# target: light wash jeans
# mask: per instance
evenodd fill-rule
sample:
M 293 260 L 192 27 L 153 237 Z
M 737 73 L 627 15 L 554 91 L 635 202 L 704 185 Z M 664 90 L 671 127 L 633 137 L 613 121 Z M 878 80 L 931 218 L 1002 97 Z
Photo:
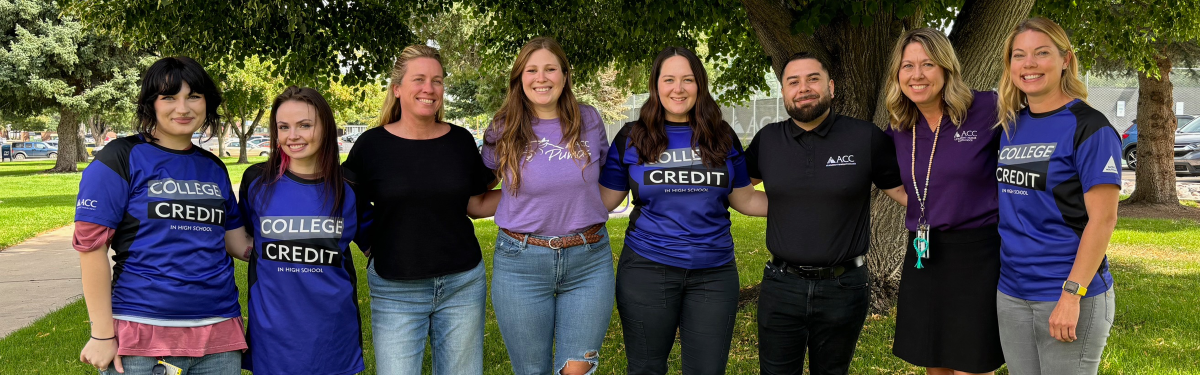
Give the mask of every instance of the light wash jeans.
M 381 375 L 398 375 L 421 374 L 426 340 L 430 340 L 434 375 L 482 374 L 483 362 L 483 342 L 486 296 L 485 268 L 482 262 L 471 270 L 455 274 L 418 280 L 390 280 L 380 277 L 374 269 L 374 262 L 370 262 L 367 271 L 371 297 L 372 324 L 377 373 Z
M 1056 340 L 1049 334 L 1049 318 L 1058 301 L 1030 301 L 1016 298 L 997 291 L 997 309 L 1002 349 L 1011 375 L 1092 375 L 1097 374 L 1103 350 L 1112 327 L 1115 313 L 1115 293 L 1111 287 L 1105 293 L 1081 299 L 1079 317 L 1076 329 L 1077 340 L 1068 343 Z
M 191 375 L 241 375 L 242 350 L 235 350 L 226 352 L 209 354 L 202 357 L 164 357 L 164 361 L 182 369 L 184 374 Z M 121 356 L 124 373 L 118 373 L 114 365 L 110 364 L 106 371 L 98 372 L 104 375 L 129 375 L 152 374 L 152 368 L 157 364 L 158 357 Z
M 494 257 L 492 281 L 492 301 L 498 324 L 508 351 L 514 373 L 518 375 L 533 374 L 539 375 L 560 373 L 568 361 L 583 361 L 592 364 L 591 374 L 598 366 L 599 352 L 613 312 L 615 282 L 612 255 L 607 228 L 599 232 L 604 238 L 595 243 L 560 249 L 530 245 L 525 241 L 519 241 L 501 231 L 497 235 Z M 539 238 L 548 239 L 553 237 L 533 236 Z

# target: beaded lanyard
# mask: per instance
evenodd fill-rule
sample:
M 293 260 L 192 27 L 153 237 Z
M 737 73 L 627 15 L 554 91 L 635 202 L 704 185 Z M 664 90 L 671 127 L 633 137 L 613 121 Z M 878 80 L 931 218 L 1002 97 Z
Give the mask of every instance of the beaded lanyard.
M 919 203 L 920 211 L 920 215 L 918 222 L 917 235 L 913 242 L 914 248 L 917 254 L 917 259 L 915 267 L 918 269 L 923 269 L 922 259 L 929 259 L 929 226 L 925 219 L 925 203 L 928 197 L 929 182 L 933 160 L 940 132 L 940 124 L 943 116 L 939 114 L 938 124 L 934 131 L 934 140 L 927 169 L 924 193 L 922 193 L 921 189 L 917 184 L 917 179 L 915 175 L 915 166 L 916 148 L 917 130 L 920 126 L 914 126 L 913 131 L 912 152 L 911 156 L 910 169 L 914 186 L 914 191 Z

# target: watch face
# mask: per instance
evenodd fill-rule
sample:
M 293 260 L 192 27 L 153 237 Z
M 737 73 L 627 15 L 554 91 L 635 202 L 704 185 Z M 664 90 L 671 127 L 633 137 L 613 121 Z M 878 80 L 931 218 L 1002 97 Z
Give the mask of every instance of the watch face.
M 1065 282 L 1062 289 L 1072 294 L 1078 294 L 1078 289 L 1080 286 L 1079 284 L 1069 280 Z

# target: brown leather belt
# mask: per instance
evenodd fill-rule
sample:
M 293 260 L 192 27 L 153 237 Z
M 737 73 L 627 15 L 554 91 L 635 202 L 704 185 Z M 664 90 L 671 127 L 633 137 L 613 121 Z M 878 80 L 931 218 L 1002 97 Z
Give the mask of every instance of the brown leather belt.
M 553 237 L 549 239 L 545 239 L 510 231 L 502 228 L 503 232 L 516 240 L 531 245 L 556 249 L 561 249 L 566 248 L 599 242 L 604 237 L 598 233 L 604 226 L 603 222 L 587 228 L 581 235 L 577 234 L 563 236 Z

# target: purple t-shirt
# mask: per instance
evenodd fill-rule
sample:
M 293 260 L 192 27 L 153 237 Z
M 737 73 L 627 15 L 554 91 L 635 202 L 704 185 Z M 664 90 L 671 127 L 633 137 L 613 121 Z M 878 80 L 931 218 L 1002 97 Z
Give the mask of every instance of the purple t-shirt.
M 600 196 L 598 181 L 601 167 L 605 161 L 609 147 L 603 122 L 598 111 L 591 106 L 579 105 L 583 128 L 580 138 L 583 147 L 579 149 L 590 154 L 590 162 L 583 168 L 584 159 L 574 160 L 562 140 L 562 129 L 558 119 L 533 119 L 532 125 L 536 140 L 530 144 L 529 153 L 521 168 L 521 185 L 517 195 L 513 196 L 507 183 L 502 184 L 503 193 L 495 215 L 495 222 L 500 227 L 514 232 L 553 236 L 578 233 L 595 224 L 607 221 L 608 215 Z M 482 154 L 484 163 L 488 168 L 497 169 L 497 160 L 494 148 L 487 143 L 493 143 L 500 132 L 487 132 Z
M 994 176 L 1001 131 L 993 126 L 997 123 L 997 94 L 993 92 L 977 92 L 962 124 L 956 128 L 947 116 L 943 116 L 925 204 L 925 219 L 933 230 L 945 231 L 977 228 L 996 224 L 998 220 L 997 184 Z M 916 231 L 921 211 L 914 186 L 912 169 L 915 165 L 917 182 L 923 194 L 926 190 L 925 183 L 934 133 L 923 116 L 919 116 L 915 129 L 917 135 L 915 163 L 913 163 L 912 131 L 894 131 L 889 128 L 886 133 L 893 138 L 904 187 L 908 197 L 905 225 L 909 231 Z

